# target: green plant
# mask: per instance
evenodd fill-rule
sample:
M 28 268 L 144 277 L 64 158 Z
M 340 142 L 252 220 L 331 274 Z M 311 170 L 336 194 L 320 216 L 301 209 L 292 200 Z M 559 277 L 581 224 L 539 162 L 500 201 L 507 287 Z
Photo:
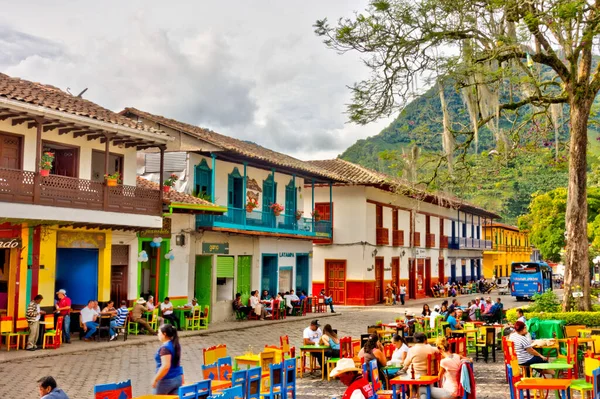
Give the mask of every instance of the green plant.
M 316 209 L 315 210 L 311 212 L 311 216 L 315 219 L 318 220 L 320 220 L 322 216 L 320 212 Z
M 299 210 L 298 209 L 295 213 L 296 220 L 297 219 L 299 220 L 302 216 L 304 212 Z
M 275 213 L 280 213 L 284 211 L 284 207 L 281 205 L 277 203 L 274 203 L 269 206 L 269 208 Z
M 376 321 L 375 325 L 380 326 L 383 324 L 382 320 L 377 320 L 379 321 Z
M 197 198 L 207 201 L 211 202 L 211 196 L 210 194 L 203 191 L 199 193 L 195 193 L 194 191 L 193 196 L 195 196 Z
M 178 179 L 178 176 L 174 174 L 170 174 L 172 175 L 167 179 L 165 180 L 163 184 L 164 186 L 173 187 L 175 183 Z
M 111 174 L 105 174 L 104 177 L 106 179 L 120 180 L 120 173 L 117 171 Z
M 253 210 L 258 207 L 258 203 L 257 199 L 253 198 L 248 198 L 248 200 L 246 204 L 246 208 L 248 209 L 252 209 Z
M 561 308 L 561 304 L 559 299 L 554 291 L 548 290 L 542 294 L 537 294 L 533 296 L 534 304 L 529 307 L 529 312 L 558 312 Z
M 47 170 L 53 169 L 52 168 L 52 164 L 54 160 L 55 156 L 52 152 L 47 151 L 42 154 L 40 162 L 40 169 Z

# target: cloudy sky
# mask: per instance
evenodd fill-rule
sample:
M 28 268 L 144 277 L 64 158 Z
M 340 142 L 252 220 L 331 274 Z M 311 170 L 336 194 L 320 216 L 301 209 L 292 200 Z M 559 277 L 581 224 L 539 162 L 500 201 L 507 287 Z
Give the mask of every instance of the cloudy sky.
M 115 111 L 130 106 L 215 130 L 224 134 L 247 140 L 305 159 L 319 159 L 336 156 L 358 139 L 376 134 L 390 122 L 386 120 L 366 126 L 350 125 L 344 112 L 350 97 L 346 86 L 366 76 L 367 72 L 356 55 L 340 55 L 326 48 L 313 32 L 312 23 L 324 17 L 334 20 L 365 8 L 367 0 L 288 1 L 274 0 L 187 1 L 171 2 L 145 1 L 105 1 L 99 2 L 47 1 L 5 2 L 0 19 L 0 72 L 53 85 L 77 94 L 86 87 L 85 97 Z

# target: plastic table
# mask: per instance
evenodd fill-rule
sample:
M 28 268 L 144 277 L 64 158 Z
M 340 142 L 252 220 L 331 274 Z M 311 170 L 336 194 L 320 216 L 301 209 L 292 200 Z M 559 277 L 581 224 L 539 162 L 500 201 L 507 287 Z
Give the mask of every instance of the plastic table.
M 214 379 L 216 380 L 211 380 L 211 389 L 212 391 L 216 391 L 226 389 L 231 387 L 232 386 L 232 382 L 228 380 L 218 380 Z
M 533 364 L 528 367 L 538 370 L 549 370 L 554 372 L 553 374 L 556 378 L 558 372 L 562 370 L 569 370 L 575 367 L 571 364 L 565 363 L 536 363 L 538 364 Z M 560 396 L 560 390 L 557 390 L 556 393 L 557 398 L 561 397 Z M 550 381 L 553 379 L 541 379 Z M 555 380 L 559 380 L 555 378 Z
M 515 387 L 519 395 L 519 399 L 524 399 L 523 390 L 555 390 L 560 393 L 563 399 L 571 398 L 570 387 L 572 380 L 566 379 L 555 379 L 533 378 L 527 378 L 516 383 Z
M 301 366 L 300 377 L 303 377 L 305 358 L 304 360 L 305 353 L 313 353 L 313 352 L 321 354 L 321 368 L 322 380 L 326 379 L 325 378 L 325 372 L 324 372 L 326 364 L 325 361 L 325 351 L 331 348 L 328 346 L 310 345 L 300 346 L 300 352 L 302 364 Z M 311 368 L 311 372 L 313 371 Z
M 431 399 L 431 385 L 438 381 L 438 376 L 420 376 L 420 378 L 412 379 L 410 375 L 406 375 L 404 376 L 399 376 L 394 378 L 389 381 L 392 387 L 393 399 L 397 399 L 397 386 L 400 385 L 401 387 L 402 399 L 406 399 L 406 391 L 405 386 L 427 386 L 427 399 Z
M 243 355 L 235 357 L 236 367 L 239 368 L 239 366 L 243 365 L 247 366 L 247 368 L 258 366 L 260 365 L 260 356 L 257 354 L 245 354 L 247 355 Z

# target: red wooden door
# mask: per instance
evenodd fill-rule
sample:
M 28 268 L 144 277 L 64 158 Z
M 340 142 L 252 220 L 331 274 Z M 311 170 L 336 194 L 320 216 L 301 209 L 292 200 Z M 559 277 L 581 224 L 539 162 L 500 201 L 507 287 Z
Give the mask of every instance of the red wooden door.
M 383 280 L 384 272 L 383 274 L 384 264 L 384 259 L 378 256 L 375 260 L 375 297 L 376 303 L 383 302 L 384 284 Z
M 313 244 L 331 244 L 333 241 L 333 217 L 330 202 L 324 203 L 315 203 L 315 210 L 320 216 L 320 221 L 329 221 L 331 224 L 331 239 L 324 238 L 326 239 L 321 238 L 313 240 Z
M 424 259 L 417 259 L 416 275 L 417 293 L 418 296 L 422 296 L 425 295 L 425 273 L 424 275 L 425 269 L 425 264 Z
M 335 304 L 345 304 L 346 295 L 345 294 L 346 272 L 346 260 L 326 260 L 325 263 L 326 279 L 325 284 L 326 292 L 331 295 Z
M 425 293 L 429 292 L 431 287 L 431 259 L 426 257 L 425 262 Z
M 417 285 L 416 264 L 415 259 L 409 259 L 409 276 L 408 297 L 411 299 L 416 299 Z
M 51 173 L 57 175 L 72 177 L 78 177 L 77 175 L 78 149 L 59 149 L 54 150 L 55 154 L 55 158 Z
M 120 307 L 120 300 L 127 300 L 127 281 L 129 258 L 129 246 L 125 245 L 113 245 L 111 249 L 111 298 L 115 303 L 115 307 Z
M 441 282 L 445 282 L 445 277 L 444 262 L 444 258 L 442 257 L 441 256 L 438 260 L 438 281 Z
M 398 257 L 393 257 L 392 260 L 392 267 L 391 265 L 392 271 L 392 281 L 393 283 L 394 281 L 399 288 L 399 278 L 400 258 Z
M 5 135 L 0 135 L 0 167 L 4 168 L 17 169 L 21 169 L 21 136 Z

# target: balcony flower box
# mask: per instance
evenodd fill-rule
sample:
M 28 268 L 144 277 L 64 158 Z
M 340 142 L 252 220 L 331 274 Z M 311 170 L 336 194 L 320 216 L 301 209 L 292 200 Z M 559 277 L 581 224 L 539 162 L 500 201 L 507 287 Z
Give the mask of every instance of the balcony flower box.
M 116 187 L 119 182 L 120 178 L 120 173 L 118 172 L 116 172 L 111 174 L 107 174 L 103 177 L 105 177 L 106 185 L 109 187 Z

